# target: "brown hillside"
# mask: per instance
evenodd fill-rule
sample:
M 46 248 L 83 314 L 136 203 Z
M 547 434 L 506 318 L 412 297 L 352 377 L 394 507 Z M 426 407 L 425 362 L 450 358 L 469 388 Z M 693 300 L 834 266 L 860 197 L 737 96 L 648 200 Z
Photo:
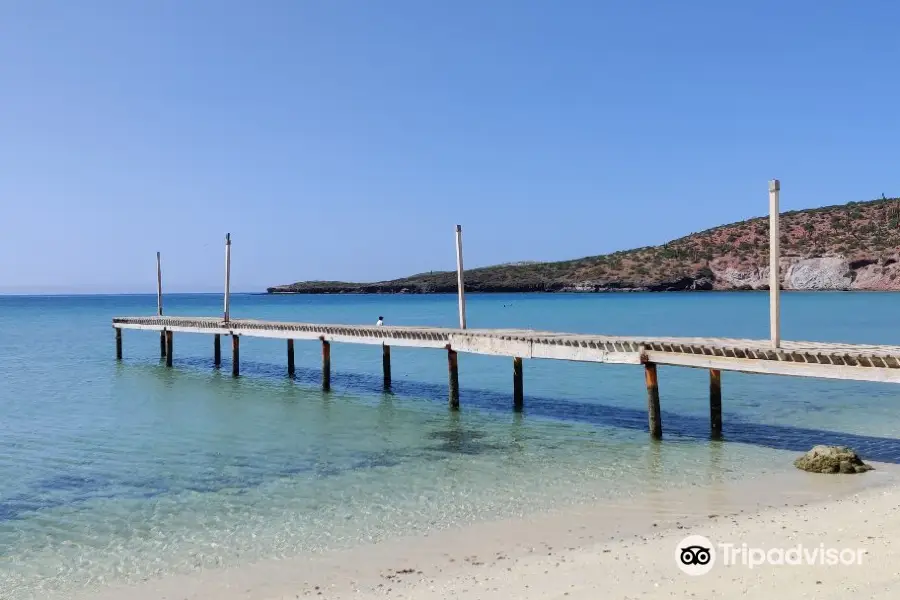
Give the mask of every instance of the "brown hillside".
M 490 292 L 536 291 L 690 290 L 701 289 L 765 289 L 768 270 L 768 217 L 760 217 L 711 229 L 674 240 L 665 244 L 567 261 L 493 266 L 466 271 L 466 290 Z M 782 213 L 781 225 L 782 278 L 785 289 L 900 289 L 900 198 L 883 198 L 878 200 Z M 456 291 L 455 272 L 435 272 L 394 280 L 374 283 L 304 282 L 269 288 L 269 293 L 435 293 Z

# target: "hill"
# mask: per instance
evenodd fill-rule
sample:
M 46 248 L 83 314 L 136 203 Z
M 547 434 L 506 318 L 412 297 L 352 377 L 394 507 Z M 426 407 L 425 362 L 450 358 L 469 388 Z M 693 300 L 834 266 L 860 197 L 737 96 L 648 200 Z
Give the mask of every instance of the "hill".
M 760 217 L 695 233 L 660 245 L 565 261 L 516 263 L 466 270 L 466 290 L 474 292 L 520 292 L 543 291 L 558 292 L 645 291 L 768 289 L 768 217 Z M 799 290 L 900 290 L 900 198 L 883 198 L 876 200 L 787 212 L 781 216 L 781 267 L 783 288 Z M 447 293 L 456 291 L 456 272 L 432 272 L 394 280 L 369 283 L 322 281 L 303 282 L 267 288 L 269 293 Z

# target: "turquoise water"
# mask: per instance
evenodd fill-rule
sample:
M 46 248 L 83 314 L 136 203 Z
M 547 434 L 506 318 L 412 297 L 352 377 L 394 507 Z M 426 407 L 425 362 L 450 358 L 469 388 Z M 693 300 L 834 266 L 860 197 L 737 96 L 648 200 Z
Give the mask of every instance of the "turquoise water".
M 297 378 L 286 379 L 284 341 L 243 338 L 241 379 L 230 377 L 228 344 L 223 342 L 223 370 L 212 369 L 212 337 L 175 333 L 175 369 L 160 365 L 157 333 L 124 331 L 124 362 L 115 362 L 112 316 L 155 314 L 155 296 L 85 296 L 81 297 L 0 297 L 0 598 L 41 598 L 43 594 L 346 546 L 392 536 L 542 510 L 566 504 L 789 469 L 794 455 L 814 443 L 849 442 L 870 459 L 900 462 L 898 390 L 897 386 L 723 373 L 725 443 L 708 441 L 707 373 L 702 370 L 659 368 L 665 442 L 648 442 L 642 369 L 637 367 L 541 361 L 525 362 L 525 413 L 511 411 L 511 359 L 460 354 L 461 412 L 447 410 L 446 354 L 435 350 L 393 348 L 393 393 L 381 391 L 381 350 L 376 346 L 332 345 L 332 393 L 319 390 L 319 344 L 296 343 Z M 754 293 L 708 294 L 537 295 L 471 296 L 468 300 L 469 327 L 519 327 L 608 334 L 767 337 L 767 295 Z M 334 323 L 372 323 L 381 314 L 388 324 L 454 326 L 457 310 L 454 296 L 238 296 L 233 297 L 232 316 Z M 783 295 L 784 338 L 896 344 L 900 339 L 900 294 L 792 293 Z M 168 315 L 217 315 L 221 310 L 220 296 L 175 295 L 165 298 Z

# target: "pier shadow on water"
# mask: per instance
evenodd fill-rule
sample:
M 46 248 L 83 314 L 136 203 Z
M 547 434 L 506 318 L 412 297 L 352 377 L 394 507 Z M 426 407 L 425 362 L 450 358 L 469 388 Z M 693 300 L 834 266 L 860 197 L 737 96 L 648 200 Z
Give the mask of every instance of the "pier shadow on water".
M 866 460 L 900 464 L 900 439 L 865 435 L 796 426 L 753 422 L 727 412 L 727 406 L 723 416 L 723 441 L 754 445 L 779 450 L 805 452 L 817 444 L 850 446 Z M 571 398 L 560 399 L 529 395 L 526 390 L 524 414 L 554 420 L 584 423 L 629 430 L 648 432 L 647 412 L 643 405 L 643 396 L 634 400 L 641 408 L 630 408 Z M 384 392 L 382 375 L 331 372 L 332 389 L 366 394 L 381 393 L 446 402 L 448 391 L 446 385 L 404 379 L 393 381 L 390 391 Z M 706 418 L 662 410 L 663 436 L 707 442 L 710 438 L 710 420 Z M 492 412 L 513 412 L 512 394 L 460 387 L 461 410 L 471 407 Z M 286 378 L 284 367 L 267 364 L 241 361 L 242 375 L 282 380 Z M 321 372 L 317 369 L 296 367 L 294 382 L 315 387 L 321 385 Z M 204 369 L 213 367 L 210 360 L 184 358 L 180 364 L 189 368 Z
M 189 479 L 172 479 L 166 476 L 118 475 L 100 472 L 59 473 L 34 480 L 18 493 L 0 498 L 0 524 L 24 518 L 36 511 L 83 504 L 94 500 L 119 498 L 146 499 L 183 492 L 240 494 L 280 477 L 332 478 L 347 472 L 397 466 L 410 459 L 440 461 L 455 455 L 474 455 L 513 450 L 527 440 L 516 436 L 506 444 L 499 444 L 466 422 L 460 412 L 449 411 L 445 425 L 425 435 L 431 443 L 426 448 L 352 452 L 338 459 L 331 457 L 326 441 L 303 456 L 281 457 L 275 465 L 268 457 L 235 455 L 228 457 L 228 471 L 215 467 L 223 458 L 213 453 L 194 453 L 190 459 L 197 467 Z M 726 411 L 724 422 L 724 441 L 801 453 L 816 444 L 846 445 L 855 448 L 865 459 L 900 464 L 900 440 L 804 427 L 753 422 Z M 635 408 L 604 404 L 588 399 L 557 399 L 526 394 L 524 411 L 513 416 L 519 425 L 530 416 L 564 422 L 574 422 L 647 434 L 648 424 L 642 397 L 634 399 Z M 392 381 L 392 389 L 385 393 L 381 375 L 350 373 L 333 371 L 331 380 L 333 391 L 371 396 L 416 398 L 446 405 L 448 391 L 446 385 L 405 379 Z M 708 418 L 663 410 L 662 415 L 664 440 L 708 443 L 710 435 Z M 462 387 L 461 392 L 461 412 L 471 408 L 496 414 L 514 413 L 512 394 Z M 242 360 L 241 375 L 261 383 L 283 381 L 287 378 L 283 366 Z M 297 385 L 317 389 L 321 384 L 320 370 L 297 366 L 294 379 Z M 207 373 L 214 367 L 211 360 L 186 357 L 178 359 L 176 368 L 189 372 Z M 137 362 L 128 368 L 150 368 L 160 377 L 159 366 Z M 220 370 L 223 378 L 230 378 L 230 363 L 224 360 Z M 165 373 L 169 378 L 176 374 L 166 368 Z

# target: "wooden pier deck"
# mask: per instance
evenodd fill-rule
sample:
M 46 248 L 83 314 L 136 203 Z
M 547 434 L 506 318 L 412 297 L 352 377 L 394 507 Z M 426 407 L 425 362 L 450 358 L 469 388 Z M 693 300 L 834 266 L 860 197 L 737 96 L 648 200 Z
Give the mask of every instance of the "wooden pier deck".
M 173 333 L 214 334 L 215 365 L 221 365 L 220 335 L 232 337 L 232 369 L 235 376 L 239 375 L 239 339 L 244 336 L 287 340 L 288 375 L 294 375 L 293 340 L 319 340 L 322 345 L 324 390 L 330 388 L 330 346 L 331 342 L 382 345 L 385 387 L 390 387 L 390 346 L 443 349 L 448 353 L 449 393 L 451 407 L 459 407 L 457 352 L 513 357 L 514 407 L 521 408 L 524 401 L 522 359 L 550 359 L 585 362 L 644 365 L 648 394 L 650 435 L 660 438 L 659 395 L 656 365 L 667 365 L 708 369 L 710 373 L 710 401 L 711 427 L 714 435 L 721 433 L 721 371 L 880 382 L 900 383 L 900 347 L 812 342 L 781 341 L 777 349 L 767 340 L 610 336 L 550 332 L 518 329 L 462 329 L 426 327 L 339 325 L 205 317 L 139 316 L 114 318 L 112 324 L 116 331 L 117 358 L 122 358 L 122 329 L 161 331 L 161 354 L 172 367 L 174 354 Z

